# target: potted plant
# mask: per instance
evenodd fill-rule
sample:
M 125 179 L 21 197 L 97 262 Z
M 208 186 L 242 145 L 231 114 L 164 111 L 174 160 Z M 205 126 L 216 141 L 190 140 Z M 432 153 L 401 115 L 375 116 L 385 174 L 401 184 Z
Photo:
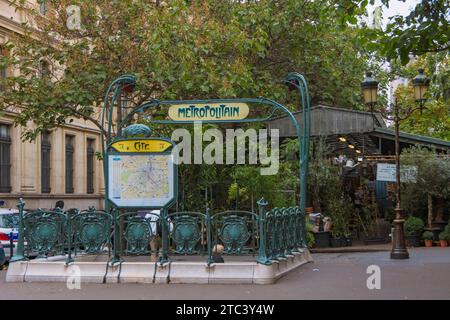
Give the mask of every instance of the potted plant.
M 412 217 L 411 215 L 405 222 L 405 232 L 407 244 L 409 246 L 415 247 L 419 247 L 420 245 L 420 239 L 421 231 L 422 233 L 424 227 L 424 223 L 423 220 L 417 217 Z
M 330 241 L 331 247 L 342 247 L 345 242 L 344 238 L 342 238 L 342 236 L 340 232 L 333 231 L 332 233 L 333 237 L 330 238 Z
M 339 195 L 340 194 L 332 196 L 330 200 L 327 207 L 329 213 L 331 217 L 332 226 L 331 231 L 333 237 L 330 240 L 332 247 L 340 247 L 348 245 L 345 238 L 345 235 L 350 233 L 349 230 L 349 222 L 351 214 L 353 208 L 343 194 Z
M 352 246 L 352 239 L 351 234 L 350 232 L 346 232 L 345 234 L 344 232 L 344 246 Z
M 429 231 L 425 231 L 422 235 L 423 240 L 424 238 L 425 243 L 425 247 L 432 247 L 433 245 L 433 233 Z
M 450 234 L 445 231 L 443 231 L 439 234 L 440 246 L 442 247 L 446 247 L 448 246 L 448 242 L 450 239 Z

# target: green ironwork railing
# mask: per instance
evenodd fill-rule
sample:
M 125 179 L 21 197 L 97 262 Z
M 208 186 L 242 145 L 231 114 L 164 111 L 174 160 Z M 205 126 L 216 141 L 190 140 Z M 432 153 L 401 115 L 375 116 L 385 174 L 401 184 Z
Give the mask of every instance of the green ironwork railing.
M 284 259 L 306 247 L 304 231 L 305 216 L 299 206 L 286 208 L 275 208 L 266 212 L 268 203 L 262 199 L 257 202 L 259 212 L 232 210 L 211 214 L 210 209 L 205 212 L 176 212 L 168 214 L 163 211 L 159 214 L 135 211 L 126 212 L 115 209 L 110 213 L 90 207 L 86 212 L 72 209 L 65 212 L 37 210 L 24 214 L 24 201 L 19 201 L 19 230 L 18 249 L 11 261 L 19 261 L 33 255 L 43 258 L 54 255 L 65 255 L 67 264 L 73 261 L 78 254 L 113 254 L 112 263 L 122 262 L 124 257 L 136 255 L 151 255 L 162 264 L 170 261 L 170 255 L 196 255 L 205 256 L 208 265 L 214 262 L 214 246 L 223 245 L 223 255 L 239 255 L 250 254 L 256 257 L 257 263 L 270 264 L 274 261 Z M 158 241 L 160 245 L 152 245 L 153 241 Z

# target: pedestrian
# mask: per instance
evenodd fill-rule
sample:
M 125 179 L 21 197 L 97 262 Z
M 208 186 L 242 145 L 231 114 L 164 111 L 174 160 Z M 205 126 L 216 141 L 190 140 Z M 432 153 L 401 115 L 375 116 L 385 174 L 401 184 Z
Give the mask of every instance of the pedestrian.
M 146 220 L 150 221 L 150 225 L 152 237 L 151 236 L 150 244 L 151 256 L 150 261 L 153 262 L 157 262 L 160 255 L 160 250 L 162 247 L 162 230 L 161 225 L 162 221 L 160 221 L 160 216 L 161 210 L 153 210 L 144 215 Z M 173 224 L 169 219 L 169 234 L 173 229 Z
M 216 244 L 213 248 L 213 256 L 212 256 L 214 264 L 215 263 L 224 263 L 224 258 L 223 260 L 222 254 L 224 251 L 224 246 L 219 244 Z
M 57 210 L 63 211 L 64 205 L 65 205 L 64 202 L 65 201 L 59 200 L 56 202 L 55 209 L 54 207 L 53 211 L 59 211 Z

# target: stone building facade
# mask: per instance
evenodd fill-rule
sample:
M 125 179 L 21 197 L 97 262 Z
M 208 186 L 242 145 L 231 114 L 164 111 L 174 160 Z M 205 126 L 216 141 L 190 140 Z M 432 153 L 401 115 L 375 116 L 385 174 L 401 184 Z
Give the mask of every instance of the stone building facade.
M 22 142 L 21 135 L 23 128 L 14 125 L 15 112 L 4 110 L 0 112 L 0 201 L 4 201 L 3 207 L 15 207 L 18 198 L 23 197 L 26 203 L 26 208 L 54 208 L 56 201 L 63 200 L 65 204 L 65 209 L 74 207 L 84 209 L 91 205 L 102 209 L 104 193 L 102 163 L 97 159 L 96 152 L 101 151 L 100 130 L 88 121 L 76 119 L 71 123 L 44 133 L 33 142 Z M 21 33 L 21 24 L 25 16 L 20 12 L 16 12 L 14 7 L 10 5 L 10 1 L 0 0 L 0 54 L 9 54 L 1 45 L 7 42 L 12 33 Z M 10 68 L 2 68 L 0 72 L 0 77 L 4 77 L 11 73 L 19 72 Z

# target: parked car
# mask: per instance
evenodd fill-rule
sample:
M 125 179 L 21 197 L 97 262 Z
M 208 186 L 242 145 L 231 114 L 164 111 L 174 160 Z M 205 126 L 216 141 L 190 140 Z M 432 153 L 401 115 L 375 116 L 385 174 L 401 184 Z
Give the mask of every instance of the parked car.
M 17 209 L 12 209 L 0 208 L 0 242 L 2 245 L 5 256 L 7 260 L 10 258 L 11 252 L 11 236 L 13 241 L 12 245 L 13 254 L 15 254 L 17 247 L 18 233 L 19 215 Z
M 6 259 L 5 254 L 2 243 L 0 241 L 0 270 L 2 270 L 4 263 L 5 265 Z

